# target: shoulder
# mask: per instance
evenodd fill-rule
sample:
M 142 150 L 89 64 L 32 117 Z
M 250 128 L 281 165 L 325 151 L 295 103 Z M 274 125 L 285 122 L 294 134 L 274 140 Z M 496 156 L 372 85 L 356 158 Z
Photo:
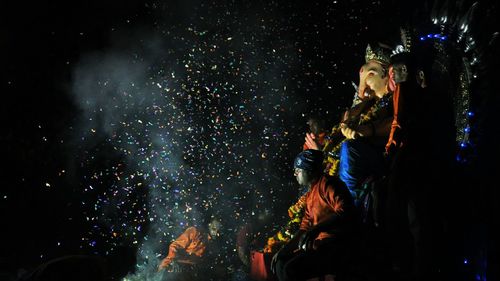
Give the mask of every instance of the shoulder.
M 186 232 L 189 231 L 198 231 L 196 227 L 192 226 L 191 226 L 187 228 L 186 231 Z
M 341 185 L 345 185 L 339 178 L 339 177 L 334 176 L 324 175 L 322 179 L 325 185 L 331 186 L 334 188 L 335 188 Z
M 325 176 L 324 182 L 325 182 L 324 186 L 328 189 L 338 193 L 348 192 L 347 186 L 345 184 L 339 177 L 335 176 Z
M 193 235 L 198 235 L 200 232 L 196 227 L 192 226 L 190 227 L 188 227 L 185 231 L 186 234 Z

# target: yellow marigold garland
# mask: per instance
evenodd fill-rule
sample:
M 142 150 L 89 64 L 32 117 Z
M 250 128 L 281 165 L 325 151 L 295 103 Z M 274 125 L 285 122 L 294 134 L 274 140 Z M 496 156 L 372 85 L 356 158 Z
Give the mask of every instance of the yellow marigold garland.
M 290 219 L 286 225 L 273 236 L 268 239 L 267 243 L 263 249 L 264 253 L 270 253 L 275 252 L 276 249 L 283 244 L 289 241 L 295 232 L 298 228 L 302 220 L 305 210 L 307 193 L 302 195 L 295 204 L 289 207 L 288 212 Z

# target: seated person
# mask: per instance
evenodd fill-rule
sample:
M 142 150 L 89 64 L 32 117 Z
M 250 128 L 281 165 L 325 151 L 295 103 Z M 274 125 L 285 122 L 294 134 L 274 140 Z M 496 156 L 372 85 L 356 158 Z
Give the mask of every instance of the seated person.
M 179 272 L 178 276 L 172 278 L 175 280 L 197 280 L 199 276 L 201 280 L 207 280 L 198 275 L 198 271 L 211 262 L 207 256 L 210 253 L 208 249 L 220 235 L 221 224 L 219 220 L 214 218 L 210 222 L 208 225 L 208 230 L 199 229 L 193 226 L 189 227 L 174 241 L 170 245 L 168 255 L 163 259 L 158 267 L 159 272 L 166 269 L 169 272 Z
M 309 187 L 309 192 L 306 197 L 306 203 L 305 212 L 301 222 L 300 228 L 289 242 L 284 245 L 274 256 L 271 265 L 272 270 L 280 281 L 287 280 L 304 280 L 337 272 L 348 262 L 350 242 L 356 233 L 358 220 L 352 198 L 346 186 L 337 178 L 330 178 L 322 174 L 323 152 L 310 149 L 299 153 L 294 162 L 295 174 L 298 184 Z
M 290 219 L 278 232 L 271 237 L 269 237 L 263 251 L 265 253 L 274 253 L 291 239 L 292 235 L 298 230 L 304 214 L 306 204 L 305 200 L 307 196 L 308 192 L 306 191 L 300 196 L 296 203 L 289 207 L 288 211 L 288 215 Z M 306 135 L 305 142 L 303 146 L 303 150 L 312 149 L 320 149 L 326 143 L 326 133 L 324 120 L 312 115 L 308 120 L 307 123 L 309 127 L 309 131 Z

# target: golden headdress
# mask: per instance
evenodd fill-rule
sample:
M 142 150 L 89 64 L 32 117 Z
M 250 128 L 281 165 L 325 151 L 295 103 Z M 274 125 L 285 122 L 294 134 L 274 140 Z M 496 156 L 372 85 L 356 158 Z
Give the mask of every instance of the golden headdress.
M 374 61 L 386 66 L 390 64 L 390 54 L 389 54 L 381 47 L 373 49 L 372 49 L 370 45 L 368 44 L 366 49 L 365 58 L 365 62 Z

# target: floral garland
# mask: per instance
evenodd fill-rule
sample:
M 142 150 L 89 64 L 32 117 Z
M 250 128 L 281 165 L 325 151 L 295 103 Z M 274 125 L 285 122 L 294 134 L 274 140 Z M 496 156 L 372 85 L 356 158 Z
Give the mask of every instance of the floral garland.
M 327 140 L 325 146 L 323 147 L 323 151 L 326 156 L 323 163 L 325 168 L 325 173 L 331 176 L 337 175 L 340 161 L 339 152 L 341 146 L 345 140 L 345 138 L 332 147 L 333 143 L 330 138 Z M 332 128 L 331 135 L 341 134 L 340 129 L 340 124 Z
M 303 216 L 305 211 L 306 201 L 306 197 L 309 192 L 301 196 L 295 204 L 288 208 L 288 214 L 290 219 L 286 225 L 281 229 L 273 236 L 268 239 L 266 244 L 263 250 L 264 253 L 271 253 L 275 252 L 278 247 L 288 242 L 299 227 Z

